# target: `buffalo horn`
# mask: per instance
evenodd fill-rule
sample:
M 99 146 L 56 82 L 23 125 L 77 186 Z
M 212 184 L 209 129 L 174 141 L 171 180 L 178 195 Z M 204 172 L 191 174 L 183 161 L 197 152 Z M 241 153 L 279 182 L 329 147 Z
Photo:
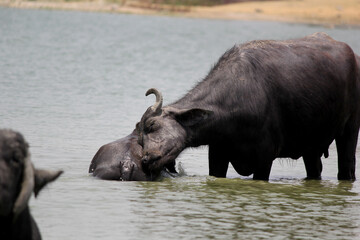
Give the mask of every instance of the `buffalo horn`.
M 156 112 L 157 114 L 160 110 L 161 111 L 163 100 L 162 94 L 156 89 L 154 88 L 150 88 L 146 93 L 145 95 L 147 96 L 151 94 L 155 94 L 156 98 L 156 103 L 151 107 L 152 111 Z
M 19 194 L 15 202 L 13 210 L 15 217 L 19 215 L 25 208 L 31 196 L 32 192 L 34 188 L 34 170 L 32 164 L 30 160 L 30 156 L 25 157 L 24 166 L 24 171 L 23 176 L 20 193 Z

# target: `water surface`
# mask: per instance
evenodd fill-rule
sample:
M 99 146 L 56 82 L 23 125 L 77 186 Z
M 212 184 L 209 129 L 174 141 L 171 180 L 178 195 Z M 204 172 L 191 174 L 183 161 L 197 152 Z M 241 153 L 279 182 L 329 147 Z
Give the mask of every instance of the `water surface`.
M 286 39 L 299 37 L 319 31 L 327 32 L 333 38 L 347 42 L 356 52 L 360 53 L 360 30 L 348 28 L 330 29 L 309 25 L 251 21 L 228 21 L 110 14 L 0 8 L 0 127 L 13 128 L 23 133 L 31 147 L 32 159 L 37 167 L 65 170 L 64 175 L 30 202 L 31 210 L 39 226 L 44 239 L 262 239 L 360 239 L 360 182 L 340 182 L 336 180 L 337 168 L 335 145 L 330 147 L 330 157 L 324 161 L 323 181 L 304 181 L 305 169 L 302 160 L 275 160 L 269 182 L 255 181 L 239 176 L 231 168 L 226 179 L 208 178 L 207 147 L 184 151 L 177 161 L 178 169 L 184 172 L 179 178 L 166 177 L 156 182 L 126 182 L 104 181 L 90 177 L 87 172 L 90 161 L 100 146 L 129 134 L 147 107 L 153 104 L 155 98 L 143 96 L 148 88 L 155 87 L 163 92 L 165 105 L 179 98 L 204 77 L 223 52 L 235 44 L 257 39 Z

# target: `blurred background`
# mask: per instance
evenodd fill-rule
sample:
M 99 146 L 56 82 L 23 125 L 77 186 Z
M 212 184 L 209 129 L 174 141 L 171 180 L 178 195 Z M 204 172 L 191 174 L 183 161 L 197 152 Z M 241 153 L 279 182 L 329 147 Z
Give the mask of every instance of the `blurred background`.
M 268 20 L 275 21 L 296 22 L 325 25 L 329 27 L 333 27 L 337 25 L 354 25 L 358 26 L 360 23 L 360 4 L 359 0 L 279 0 L 275 1 L 269 0 L 258 0 L 254 1 L 248 0 L 0 0 L 0 5 L 6 6 L 28 8 L 65 9 L 88 11 L 116 12 L 125 13 L 179 16 L 201 18 L 232 19 L 249 20 Z

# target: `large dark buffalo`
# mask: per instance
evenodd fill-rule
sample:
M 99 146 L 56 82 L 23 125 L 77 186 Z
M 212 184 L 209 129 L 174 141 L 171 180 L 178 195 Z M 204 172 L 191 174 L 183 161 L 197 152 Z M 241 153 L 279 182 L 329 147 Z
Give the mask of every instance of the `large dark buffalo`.
M 329 146 L 335 138 L 338 155 L 338 179 L 355 180 L 355 156 L 360 120 L 360 86 L 359 71 L 354 53 L 348 45 L 334 40 L 323 32 L 299 39 L 284 41 L 254 41 L 233 47 L 224 54 L 203 81 L 199 83 L 181 99 L 162 108 L 162 95 L 157 91 L 151 88 L 146 95 L 153 93 L 157 96 L 157 102 L 145 112 L 139 125 L 139 141 L 143 148 L 143 162 L 150 171 L 156 170 L 177 157 L 184 148 L 209 144 L 209 171 L 211 176 L 226 177 L 229 161 L 238 173 L 245 176 L 253 174 L 254 179 L 268 180 L 273 160 L 284 157 L 296 159 L 303 157 L 308 179 L 320 179 L 322 170 L 321 155 L 327 157 Z
M 93 158 L 89 167 L 89 173 L 92 173 L 96 177 L 107 180 L 136 181 L 149 181 L 154 180 L 160 175 L 162 168 L 158 171 L 148 172 L 144 172 L 142 165 L 142 149 L 138 142 L 138 133 L 134 130 L 130 135 L 110 143 L 103 145 L 97 152 Z M 175 160 L 165 166 L 170 173 L 176 173 L 175 166 Z
M 36 197 L 39 192 L 46 184 L 55 180 L 63 171 L 48 171 L 35 169 L 32 164 L 30 158 L 30 154 L 28 150 L 28 145 L 21 134 L 10 130 L 2 129 L 0 132 L 0 239 L 12 240 L 15 239 L 37 240 L 41 239 L 40 233 L 36 224 L 30 213 L 28 203 L 33 191 Z

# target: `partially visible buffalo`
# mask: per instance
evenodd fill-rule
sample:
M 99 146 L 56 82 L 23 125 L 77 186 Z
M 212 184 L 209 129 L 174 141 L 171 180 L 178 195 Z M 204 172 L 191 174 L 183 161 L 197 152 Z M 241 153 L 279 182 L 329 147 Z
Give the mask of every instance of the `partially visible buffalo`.
M 160 174 L 162 168 L 158 171 L 148 172 L 144 172 L 141 161 L 142 157 L 142 149 L 138 142 L 138 136 L 136 131 L 133 131 L 130 135 L 110 143 L 103 145 L 96 153 L 91 162 L 89 169 L 89 173 L 91 173 L 95 176 L 107 180 L 134 181 L 148 181 L 155 180 Z M 176 173 L 174 160 L 165 166 L 170 173 Z
M 225 178 L 229 161 L 240 175 L 253 175 L 254 179 L 268 180 L 274 158 L 286 157 L 296 159 L 303 157 L 308 178 L 317 179 L 321 177 L 322 167 L 321 156 L 327 157 L 329 145 L 335 140 L 338 154 L 338 179 L 355 180 L 355 157 L 360 121 L 360 86 L 359 69 L 355 54 L 346 43 L 335 41 L 323 32 L 299 39 L 283 41 L 254 41 L 233 47 L 222 56 L 204 80 L 199 83 L 183 97 L 170 105 L 162 107 L 162 95 L 155 89 L 150 89 L 147 94 L 155 93 L 157 99 L 156 104 L 148 108 L 142 117 L 139 127 L 139 141 L 143 148 L 143 163 L 150 171 L 154 171 L 173 161 L 185 148 L 209 145 L 209 175 Z
M 42 188 L 48 183 L 53 181 L 61 175 L 62 171 L 48 171 L 35 169 L 32 164 L 30 158 L 30 154 L 28 150 L 28 145 L 21 134 L 12 130 L 0 129 L 0 239 L 8 240 L 17 239 L 23 239 L 38 240 L 42 238 L 35 222 L 30 213 L 28 202 L 33 191 L 36 197 Z

